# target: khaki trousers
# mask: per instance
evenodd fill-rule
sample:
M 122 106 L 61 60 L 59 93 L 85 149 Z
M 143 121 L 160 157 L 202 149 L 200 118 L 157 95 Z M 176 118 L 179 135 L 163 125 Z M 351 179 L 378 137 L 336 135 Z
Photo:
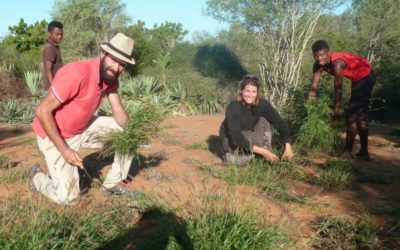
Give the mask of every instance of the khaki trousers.
M 49 176 L 42 173 L 36 174 L 33 180 L 35 186 L 39 192 L 46 196 L 51 200 L 59 204 L 68 204 L 72 202 L 78 201 L 80 195 L 79 184 L 79 177 L 78 168 L 67 163 L 53 144 L 48 137 L 44 138 L 37 136 L 37 140 L 39 148 L 43 154 L 48 168 Z M 115 130 L 122 130 L 113 117 L 95 117 L 85 132 L 66 139 L 66 142 L 73 150 L 78 151 L 81 147 L 90 148 L 98 148 L 103 147 L 101 143 L 95 140 L 95 136 Z M 115 153 L 114 161 L 110 170 L 103 184 L 104 188 L 112 188 L 121 181 L 127 178 L 133 157 L 134 156 L 123 156 Z

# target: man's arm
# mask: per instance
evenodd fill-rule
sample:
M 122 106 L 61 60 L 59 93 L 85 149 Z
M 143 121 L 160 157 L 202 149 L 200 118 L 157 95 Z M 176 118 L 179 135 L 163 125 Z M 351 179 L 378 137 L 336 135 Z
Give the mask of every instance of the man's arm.
M 69 146 L 61 136 L 59 132 L 54 118 L 53 113 L 61 104 L 61 103 L 55 96 L 51 90 L 50 90 L 48 94 L 45 98 L 39 105 L 36 111 L 36 115 L 40 122 L 45 132 L 54 145 L 61 154 L 62 156 L 69 164 L 83 168 L 82 160 L 79 156 L 77 152 L 70 148 Z
M 112 109 L 112 113 L 114 118 L 121 127 L 124 127 L 128 122 L 129 118 L 128 114 L 124 108 L 121 101 L 120 97 L 117 91 L 118 90 L 114 90 L 108 94 L 108 99 Z
M 44 64 L 45 76 L 47 79 L 50 86 L 53 80 L 52 68 L 53 64 L 51 61 L 45 61 Z
M 346 66 L 345 62 L 341 60 L 336 60 L 333 64 L 335 79 L 334 80 L 334 89 L 335 93 L 334 102 L 334 119 L 338 117 L 340 112 L 342 101 L 342 95 L 343 75 L 343 70 Z
M 308 99 L 315 98 L 317 93 L 317 91 L 321 78 L 321 71 L 319 70 L 314 70 L 313 75 L 313 79 L 310 88 L 308 96 Z

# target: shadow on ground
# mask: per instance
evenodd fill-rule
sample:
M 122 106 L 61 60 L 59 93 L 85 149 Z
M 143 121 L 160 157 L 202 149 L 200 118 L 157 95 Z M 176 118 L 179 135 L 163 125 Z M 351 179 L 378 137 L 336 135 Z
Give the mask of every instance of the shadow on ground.
M 153 207 L 144 212 L 134 227 L 130 229 L 123 235 L 111 241 L 106 243 L 98 249 L 104 250 L 109 249 L 121 249 L 160 250 L 167 249 L 169 245 L 174 244 L 181 247 L 179 249 L 187 249 L 189 250 L 194 249 L 193 243 L 187 233 L 187 229 L 186 222 L 171 212 L 167 212 L 157 207 Z
M 80 170 L 81 180 L 80 182 L 81 190 L 87 190 L 91 187 L 93 180 L 105 178 L 106 177 L 102 175 L 101 171 L 104 167 L 112 164 L 114 159 L 114 155 L 106 157 L 101 156 L 99 152 L 95 152 L 90 154 L 83 159 L 83 163 L 86 169 L 90 176 L 88 176 L 84 171 Z M 165 161 L 165 156 L 155 154 L 153 155 L 145 156 L 139 153 L 132 161 L 130 169 L 127 180 L 128 182 L 132 181 L 132 178 L 138 174 L 142 169 L 157 167 L 164 159 Z

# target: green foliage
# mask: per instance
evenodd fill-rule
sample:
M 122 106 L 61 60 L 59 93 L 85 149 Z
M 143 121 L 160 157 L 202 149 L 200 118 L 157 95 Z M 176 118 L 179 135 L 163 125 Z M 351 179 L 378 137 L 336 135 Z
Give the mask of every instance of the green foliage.
M 349 159 L 342 159 L 339 158 L 335 159 L 328 160 L 321 171 L 317 173 L 314 180 L 315 184 L 322 186 L 327 189 L 334 190 L 342 190 L 350 188 L 354 179 L 354 174 L 353 176 L 354 168 L 354 161 Z
M 147 142 L 152 137 L 156 135 L 159 131 L 159 126 L 162 119 L 161 113 L 156 106 L 147 103 L 143 103 L 134 110 L 131 110 L 129 115 L 130 119 L 127 125 L 125 126 L 123 131 L 116 132 L 112 132 L 99 136 L 98 140 L 103 141 L 104 147 L 101 153 L 104 156 L 109 156 L 112 154 L 117 153 L 123 155 L 135 155 L 140 145 Z
M 32 96 L 34 96 L 39 97 L 42 93 L 41 87 L 42 81 L 42 75 L 40 71 L 26 71 L 24 74 L 26 83 L 30 91 Z
M 9 100 L 2 103 L 0 103 L 0 122 L 9 123 L 26 122 L 30 122 L 34 116 L 34 106 L 30 103 L 24 103 L 19 102 L 16 100 Z
M 210 76 L 219 79 L 220 83 L 224 85 L 240 80 L 243 76 L 247 74 L 246 70 L 242 66 L 239 61 L 236 55 L 223 44 L 215 44 L 211 45 L 200 45 L 197 52 L 193 62 L 195 66 L 199 71 L 201 73 L 206 76 Z
M 317 222 L 318 229 L 315 240 L 313 240 L 312 245 L 315 249 L 381 249 L 378 238 L 375 231 L 372 227 L 371 219 L 367 217 L 362 217 L 357 220 L 344 217 L 339 218 L 328 218 L 318 223 Z
M 271 225 L 262 225 L 255 214 L 249 211 L 225 211 L 218 209 L 208 207 L 204 207 L 199 213 L 195 214 L 189 219 L 188 226 L 188 231 L 190 236 L 193 241 L 194 249 L 252 249 L 256 250 L 261 249 L 283 249 L 288 246 L 290 242 L 279 227 Z
M 21 18 L 18 25 L 12 26 L 9 27 L 10 34 L 7 40 L 8 43 L 15 44 L 18 52 L 22 52 L 27 51 L 38 49 L 45 43 L 46 37 L 47 22 L 45 20 L 39 21 L 34 24 L 29 25 Z
M 197 109 L 196 108 L 189 100 L 189 96 L 188 91 L 186 87 L 183 83 L 179 82 L 177 82 L 168 89 L 168 94 L 172 100 L 176 102 L 178 104 L 177 111 L 177 112 L 185 114 L 193 114 L 197 113 Z
M 95 249 L 101 246 L 105 243 L 126 232 L 127 228 L 131 226 L 133 213 L 136 211 L 131 209 L 126 209 L 126 204 L 111 203 L 103 204 L 93 209 L 85 209 L 83 214 L 81 210 L 74 207 L 63 207 L 59 209 L 54 208 L 45 204 L 35 204 L 31 202 L 14 199 L 2 203 L 2 212 L 0 216 L 2 223 L 2 228 L 0 231 L 0 249 Z
M 0 183 L 6 184 L 21 183 L 25 183 L 28 179 L 28 171 L 27 169 L 15 168 L 10 168 L 4 171 L 0 177 Z
M 157 46 L 160 52 L 160 56 L 164 56 L 170 52 L 174 48 L 178 42 L 182 40 L 184 36 L 189 32 L 184 30 L 182 24 L 178 23 L 166 22 L 159 25 L 155 24 L 153 28 L 150 32 L 152 40 Z
M 309 149 L 322 152 L 326 152 L 331 150 L 335 143 L 335 132 L 332 128 L 328 123 L 331 116 L 331 110 L 327 103 L 327 99 L 313 99 L 306 103 L 307 115 L 304 122 L 300 128 L 296 140 L 296 147 L 304 151 L 309 150 Z
M 10 163 L 10 159 L 9 155 L 3 154 L 1 155 L 0 156 L 0 168 L 6 168 L 8 167 Z
M 121 94 L 126 96 L 129 98 L 138 98 L 149 95 L 154 95 L 159 93 L 163 90 L 163 86 L 155 77 L 142 75 L 134 78 L 129 78 L 126 80 L 121 81 L 121 85 L 119 89 Z

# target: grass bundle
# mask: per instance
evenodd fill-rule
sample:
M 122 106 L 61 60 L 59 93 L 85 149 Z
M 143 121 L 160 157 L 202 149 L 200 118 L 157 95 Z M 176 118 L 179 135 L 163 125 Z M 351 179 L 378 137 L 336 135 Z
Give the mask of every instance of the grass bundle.
M 159 132 L 162 119 L 162 114 L 156 106 L 148 103 L 144 103 L 133 110 L 130 110 L 129 116 L 130 120 L 126 126 L 125 126 L 123 131 L 115 131 L 105 134 L 99 136 L 98 140 L 103 143 L 104 147 L 101 153 L 102 156 L 106 157 L 116 153 L 123 155 L 135 155 L 140 145 L 146 143 Z
M 309 149 L 321 152 L 326 152 L 332 149 L 335 143 L 335 131 L 328 123 L 332 113 L 328 105 L 327 99 L 316 99 L 310 101 L 306 103 L 307 115 L 304 123 L 300 128 L 296 141 L 296 146 L 300 149 L 305 150 Z

